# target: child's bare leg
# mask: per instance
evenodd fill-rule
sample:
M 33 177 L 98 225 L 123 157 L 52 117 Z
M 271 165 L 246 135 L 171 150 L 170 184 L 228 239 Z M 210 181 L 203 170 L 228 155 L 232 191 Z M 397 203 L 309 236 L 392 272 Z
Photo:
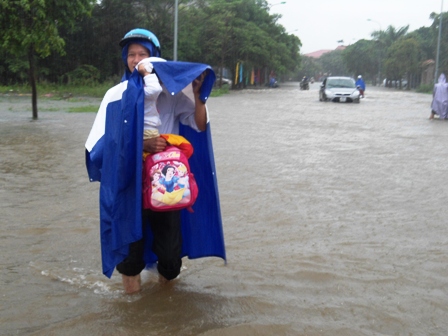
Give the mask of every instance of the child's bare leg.
M 133 294 L 139 292 L 141 289 L 141 278 L 140 274 L 139 274 L 135 276 L 127 276 L 123 274 L 122 275 L 122 280 L 124 289 L 126 294 Z

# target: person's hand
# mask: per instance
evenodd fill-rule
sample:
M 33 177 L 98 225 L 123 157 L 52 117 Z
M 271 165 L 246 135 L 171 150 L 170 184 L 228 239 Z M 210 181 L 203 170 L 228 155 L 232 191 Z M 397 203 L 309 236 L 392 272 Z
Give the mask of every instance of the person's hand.
M 208 73 L 208 69 L 202 73 L 192 82 L 193 92 L 194 93 L 195 97 L 199 97 L 200 93 L 200 90 L 202 86 L 202 84 L 205 78 Z
M 192 82 L 192 86 L 194 95 L 195 105 L 195 121 L 197 126 L 200 131 L 204 131 L 206 129 L 207 117 L 205 102 L 200 99 L 200 91 L 205 77 L 208 73 L 209 70 L 207 69 Z
M 153 66 L 149 58 L 146 58 L 142 60 L 136 65 L 136 67 L 141 76 L 145 77 L 147 75 L 151 74 L 153 70 Z
M 146 152 L 151 153 L 155 153 L 159 152 L 164 151 L 167 145 L 168 145 L 167 141 L 164 138 L 160 137 L 157 137 L 153 138 L 147 139 L 143 141 L 143 150 Z

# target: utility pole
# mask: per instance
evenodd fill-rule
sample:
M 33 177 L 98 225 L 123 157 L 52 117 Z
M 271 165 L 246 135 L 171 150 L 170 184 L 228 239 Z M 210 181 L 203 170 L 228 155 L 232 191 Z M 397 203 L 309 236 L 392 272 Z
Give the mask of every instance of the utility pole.
M 443 17 L 443 0 L 441 2 L 441 10 L 439 18 L 439 24 L 438 41 L 437 45 L 436 62 L 435 68 L 434 83 L 437 83 L 438 79 L 438 75 L 439 59 L 440 50 L 441 38 L 442 27 Z
M 177 53 L 178 35 L 178 0 L 175 0 L 174 17 L 174 34 L 173 53 L 173 60 L 176 61 L 177 61 Z
M 379 33 L 377 43 L 378 41 L 378 84 L 376 85 L 381 86 L 381 70 L 382 56 L 381 58 L 382 51 L 380 43 L 380 37 L 382 32 L 382 28 L 380 23 L 376 21 L 371 19 L 367 19 L 367 21 L 373 22 L 379 25 L 380 30 Z

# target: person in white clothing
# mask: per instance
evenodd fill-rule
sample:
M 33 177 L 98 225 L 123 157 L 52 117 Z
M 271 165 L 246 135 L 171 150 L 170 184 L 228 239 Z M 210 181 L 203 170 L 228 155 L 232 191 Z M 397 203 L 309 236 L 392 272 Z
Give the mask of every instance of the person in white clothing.
M 161 120 L 157 108 L 157 100 L 159 95 L 162 91 L 162 88 L 159 82 L 157 75 L 152 72 L 153 68 L 149 51 L 140 44 L 135 43 L 130 45 L 128 49 L 128 65 L 130 66 L 134 64 L 137 59 L 143 55 L 149 55 L 147 57 L 137 63 L 136 68 L 144 80 L 144 131 L 143 138 L 144 140 L 160 136 L 158 128 L 161 124 Z

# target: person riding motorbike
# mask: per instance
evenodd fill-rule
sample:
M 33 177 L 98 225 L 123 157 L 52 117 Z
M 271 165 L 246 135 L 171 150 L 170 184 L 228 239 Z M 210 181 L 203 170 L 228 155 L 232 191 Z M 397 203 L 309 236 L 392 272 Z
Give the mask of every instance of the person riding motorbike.
M 300 89 L 303 90 L 309 90 L 309 81 L 307 76 L 304 76 L 302 79 L 301 83 L 300 81 Z

